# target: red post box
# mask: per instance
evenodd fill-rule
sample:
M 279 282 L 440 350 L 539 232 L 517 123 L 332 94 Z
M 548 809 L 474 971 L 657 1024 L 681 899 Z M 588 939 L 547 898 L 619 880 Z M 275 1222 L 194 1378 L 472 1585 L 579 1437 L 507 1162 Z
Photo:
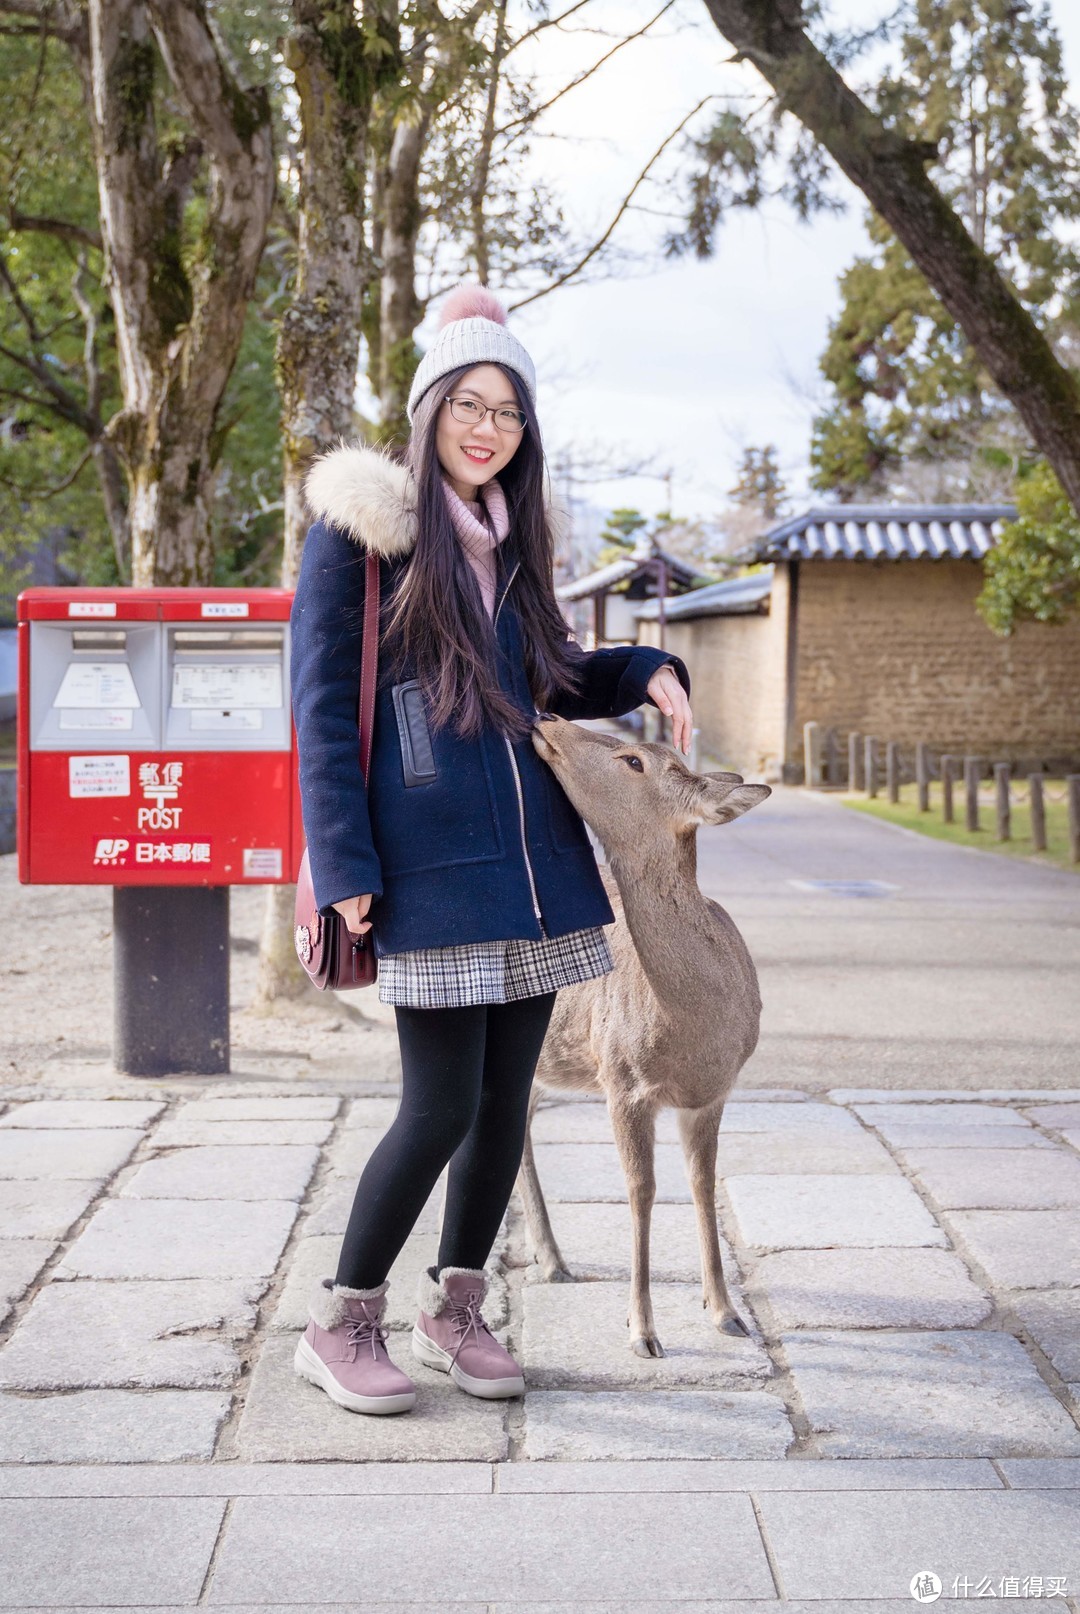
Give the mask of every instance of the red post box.
M 284 589 L 91 589 L 31 588 L 18 598 L 19 677 L 17 835 L 19 878 L 25 883 L 113 885 L 118 1031 L 124 1016 L 156 1022 L 151 1074 L 180 1069 L 227 1069 L 227 895 L 231 884 L 287 883 L 295 877 L 303 842 L 289 696 L 289 614 L 293 593 Z M 217 1050 L 208 1063 L 193 1064 L 189 1016 L 210 1023 L 206 993 L 225 1008 L 224 1060 L 220 1025 L 209 1036 Z M 117 1050 L 120 1069 L 137 1070 L 136 1034 Z M 195 947 L 212 931 L 209 971 L 200 978 Z M 140 957 L 155 961 L 166 983 L 148 965 L 141 985 L 129 977 Z M 175 1015 L 161 999 L 161 989 L 173 991 Z

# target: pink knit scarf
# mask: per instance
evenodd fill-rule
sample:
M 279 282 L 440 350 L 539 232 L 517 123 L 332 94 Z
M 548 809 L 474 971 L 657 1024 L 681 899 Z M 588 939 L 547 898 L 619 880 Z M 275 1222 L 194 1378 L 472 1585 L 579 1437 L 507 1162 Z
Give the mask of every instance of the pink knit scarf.
M 444 476 L 443 487 L 452 524 L 466 556 L 476 575 L 488 615 L 493 618 L 496 587 L 496 547 L 508 536 L 510 524 L 505 496 L 497 479 L 493 478 L 480 489 L 482 503 L 467 503 L 460 498 Z M 486 509 L 488 521 L 480 519 Z

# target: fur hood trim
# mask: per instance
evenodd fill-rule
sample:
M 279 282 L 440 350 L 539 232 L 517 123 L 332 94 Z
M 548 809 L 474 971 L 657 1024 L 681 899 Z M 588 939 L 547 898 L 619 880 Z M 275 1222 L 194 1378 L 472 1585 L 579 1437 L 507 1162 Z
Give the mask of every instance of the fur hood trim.
M 416 539 L 415 485 L 410 470 L 376 449 L 342 443 L 314 461 L 305 480 L 305 496 L 314 516 L 344 529 L 357 545 L 388 560 L 404 556 L 413 549 Z
M 438 1317 L 451 1302 L 442 1280 L 449 1276 L 465 1276 L 477 1281 L 477 1285 L 481 1290 L 481 1303 L 486 1295 L 488 1284 L 487 1272 L 481 1269 L 467 1269 L 451 1266 L 442 1268 L 437 1278 L 434 1267 L 421 1270 L 418 1281 L 417 1299 L 421 1311 L 431 1318 Z
M 388 1280 L 375 1289 L 355 1289 L 337 1285 L 333 1279 L 325 1278 L 316 1283 L 309 1302 L 310 1317 L 320 1328 L 330 1331 L 351 1320 L 347 1302 L 358 1300 L 375 1301 L 375 1305 L 368 1309 L 375 1315 L 381 1312 L 383 1299 L 388 1289 Z

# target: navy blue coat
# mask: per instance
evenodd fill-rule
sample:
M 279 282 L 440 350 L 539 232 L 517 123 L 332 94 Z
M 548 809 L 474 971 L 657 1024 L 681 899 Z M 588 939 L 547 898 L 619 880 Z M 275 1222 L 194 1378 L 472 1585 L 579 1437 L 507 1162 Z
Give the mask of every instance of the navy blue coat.
M 355 496 L 358 487 L 404 476 L 402 469 L 369 450 L 340 449 L 318 464 L 326 470 L 309 481 L 309 499 L 325 513 L 308 532 L 292 613 L 292 700 L 298 740 L 302 808 L 317 904 L 324 912 L 335 902 L 370 892 L 376 955 L 484 940 L 554 936 L 614 920 L 582 820 L 528 737 L 512 744 L 489 724 L 471 740 L 429 725 L 419 686 L 406 666 L 394 682 L 381 664 L 377 682 L 372 759 L 366 791 L 358 762 L 357 716 L 366 547 L 380 551 L 380 583 L 384 602 L 411 545 L 406 510 Z M 658 667 L 671 662 L 689 694 L 689 677 L 681 659 L 650 647 L 620 646 L 591 653 L 580 693 L 555 697 L 549 709 L 569 720 L 620 716 L 649 700 L 645 687 Z M 537 716 L 522 660 L 521 630 L 514 599 L 510 537 L 498 550 L 500 561 L 495 607 L 499 684 L 525 714 Z M 340 495 L 347 472 L 349 498 Z

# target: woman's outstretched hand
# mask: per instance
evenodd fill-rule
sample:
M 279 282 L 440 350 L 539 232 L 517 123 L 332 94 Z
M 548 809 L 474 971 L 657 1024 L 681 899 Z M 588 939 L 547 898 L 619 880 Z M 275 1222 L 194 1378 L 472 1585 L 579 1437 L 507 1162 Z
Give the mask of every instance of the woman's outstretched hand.
M 675 748 L 688 755 L 691 748 L 693 721 L 692 713 L 688 698 L 672 665 L 668 662 L 654 673 L 647 684 L 647 692 L 661 711 L 672 720 L 672 741 Z
M 331 906 L 345 918 L 349 932 L 353 935 L 362 934 L 371 929 L 371 922 L 364 919 L 370 907 L 372 895 L 366 894 L 336 902 Z

